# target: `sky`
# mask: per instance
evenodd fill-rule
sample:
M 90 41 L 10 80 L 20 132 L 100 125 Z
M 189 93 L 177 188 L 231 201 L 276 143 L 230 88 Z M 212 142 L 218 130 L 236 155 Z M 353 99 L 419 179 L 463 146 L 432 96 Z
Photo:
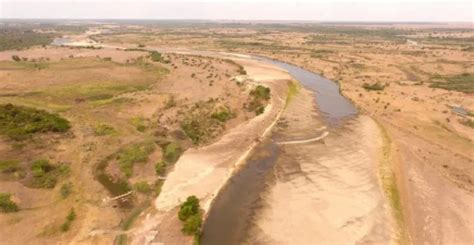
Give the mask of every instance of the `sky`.
M 41 19 L 167 19 L 233 20 L 277 20 L 332 21 L 356 21 L 409 22 L 474 22 L 474 1 L 458 0 L 366 0 L 359 1 L 337 0 L 220 0 L 179 0 L 175 1 L 167 0 L 0 0 L 0 18 Z

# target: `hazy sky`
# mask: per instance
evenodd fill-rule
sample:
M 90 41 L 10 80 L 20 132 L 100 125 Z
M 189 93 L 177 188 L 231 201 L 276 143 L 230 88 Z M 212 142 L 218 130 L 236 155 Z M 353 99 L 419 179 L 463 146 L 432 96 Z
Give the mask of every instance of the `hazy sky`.
M 326 21 L 452 21 L 473 22 L 474 1 L 456 0 L 364 0 L 360 1 L 334 0 L 252 0 L 221 0 L 217 1 L 195 0 L 174 1 L 168 0 L 66 0 L 59 1 L 55 0 L 0 0 L 0 18 L 28 18 L 95 19 L 208 19 L 231 20 L 303 20 Z

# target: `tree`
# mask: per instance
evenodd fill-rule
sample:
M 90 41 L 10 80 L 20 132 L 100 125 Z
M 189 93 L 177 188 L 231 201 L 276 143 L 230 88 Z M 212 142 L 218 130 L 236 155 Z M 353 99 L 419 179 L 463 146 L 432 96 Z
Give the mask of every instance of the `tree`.
M 17 62 L 21 61 L 21 58 L 20 57 L 16 55 L 12 55 L 12 60 L 16 61 Z

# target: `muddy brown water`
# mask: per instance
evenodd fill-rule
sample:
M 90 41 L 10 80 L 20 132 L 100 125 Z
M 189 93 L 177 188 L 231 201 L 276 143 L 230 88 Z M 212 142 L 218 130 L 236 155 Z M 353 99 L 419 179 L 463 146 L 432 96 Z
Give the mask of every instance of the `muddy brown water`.
M 278 159 L 280 148 L 275 142 L 278 136 L 274 136 L 268 141 L 264 142 L 256 148 L 252 156 L 241 170 L 232 177 L 227 184 L 219 193 L 212 205 L 205 223 L 203 227 L 203 232 L 201 240 L 202 244 L 208 245 L 221 244 L 241 244 L 248 241 L 250 228 L 252 227 L 252 221 L 256 214 L 262 204 L 262 195 L 266 187 L 272 184 L 273 179 L 273 170 Z M 323 119 L 329 128 L 340 128 L 349 119 L 354 118 L 357 114 L 357 110 L 348 99 L 341 95 L 338 84 L 313 73 L 293 65 L 263 57 L 254 57 L 257 59 L 267 63 L 275 65 L 289 72 L 290 75 L 304 86 L 315 93 L 314 99 Z

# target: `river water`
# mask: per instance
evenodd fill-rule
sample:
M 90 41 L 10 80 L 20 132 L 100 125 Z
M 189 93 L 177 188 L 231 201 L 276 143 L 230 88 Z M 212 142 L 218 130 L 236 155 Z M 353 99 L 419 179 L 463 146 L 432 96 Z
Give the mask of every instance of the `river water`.
M 263 191 L 274 181 L 272 177 L 274 167 L 280 154 L 280 148 L 275 142 L 275 136 L 256 148 L 253 155 L 247 162 L 244 168 L 232 177 L 216 198 L 209 213 L 203 228 L 202 243 L 206 245 L 223 244 L 241 244 L 248 240 L 249 232 L 252 220 L 256 214 L 254 212 L 259 209 L 261 204 Z M 336 83 L 313 73 L 296 66 L 282 62 L 262 57 L 254 57 L 260 61 L 274 65 L 288 71 L 292 77 L 314 93 L 314 99 L 324 122 L 330 127 L 340 127 L 348 119 L 355 117 L 358 114 L 356 109 L 349 100 L 340 94 L 339 87 Z

